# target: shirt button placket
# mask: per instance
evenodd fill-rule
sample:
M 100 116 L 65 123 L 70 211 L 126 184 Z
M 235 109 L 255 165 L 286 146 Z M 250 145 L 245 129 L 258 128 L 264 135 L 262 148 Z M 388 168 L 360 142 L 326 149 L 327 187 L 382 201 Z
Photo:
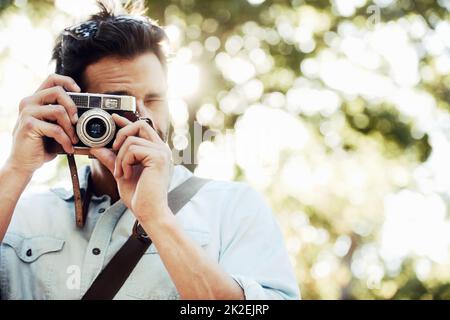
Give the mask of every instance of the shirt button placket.
M 105 206 L 110 205 L 105 201 L 100 203 L 96 207 L 92 206 L 92 210 L 96 213 L 100 213 L 90 236 L 88 244 L 88 251 L 85 252 L 85 258 L 83 264 L 82 279 L 81 284 L 82 292 L 85 292 L 88 288 L 90 284 L 95 278 L 101 270 L 104 263 L 105 255 L 107 252 L 110 240 L 116 224 L 118 220 L 126 209 L 126 207 L 120 203 L 117 205 L 106 209 Z

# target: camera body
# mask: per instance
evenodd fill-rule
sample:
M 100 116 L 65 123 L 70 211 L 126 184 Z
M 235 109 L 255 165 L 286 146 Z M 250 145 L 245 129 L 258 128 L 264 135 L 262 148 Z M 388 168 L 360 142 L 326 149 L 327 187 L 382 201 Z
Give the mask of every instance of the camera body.
M 87 93 L 79 93 L 67 92 L 75 104 L 78 109 L 78 120 L 76 124 L 76 133 L 79 139 L 78 143 L 74 145 L 75 154 L 89 154 L 89 149 L 95 147 L 102 147 L 111 148 L 118 130 L 112 116 L 114 112 L 134 122 L 140 119 L 137 111 L 135 97 L 131 96 Z M 52 138 L 45 138 L 45 147 L 48 152 L 63 154 L 66 153 L 60 145 Z

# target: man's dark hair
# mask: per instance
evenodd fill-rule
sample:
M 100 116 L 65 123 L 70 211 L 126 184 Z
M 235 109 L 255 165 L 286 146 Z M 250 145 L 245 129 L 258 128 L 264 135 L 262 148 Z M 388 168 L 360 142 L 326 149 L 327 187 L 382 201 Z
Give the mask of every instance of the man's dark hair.
M 68 28 L 57 38 L 52 57 L 56 62 L 56 73 L 72 77 L 80 86 L 82 90 L 85 90 L 85 83 L 83 77 L 86 67 L 106 57 L 116 57 L 130 59 L 142 54 L 149 52 L 154 53 L 157 57 L 166 71 L 166 56 L 163 47 L 164 42 L 168 39 L 163 29 L 158 26 L 157 23 L 145 17 L 134 17 L 130 15 L 115 15 L 112 9 L 107 8 L 103 3 L 99 3 L 100 11 L 81 24 L 76 27 Z

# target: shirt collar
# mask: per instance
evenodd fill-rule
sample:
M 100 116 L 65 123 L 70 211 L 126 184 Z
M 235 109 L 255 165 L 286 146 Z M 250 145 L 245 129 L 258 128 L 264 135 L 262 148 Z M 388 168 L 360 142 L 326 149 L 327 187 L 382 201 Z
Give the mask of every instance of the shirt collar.
M 201 239 L 199 240 L 203 245 L 210 241 L 210 230 L 206 221 L 202 215 L 194 211 L 187 214 L 178 215 L 178 220 L 183 228 L 189 232 L 195 239 Z M 193 175 L 187 168 L 181 165 L 174 166 L 174 167 L 169 188 L 169 192 L 183 183 Z M 79 171 L 79 176 L 80 188 L 83 196 L 86 189 L 88 178 L 91 171 L 90 166 L 84 166 Z M 73 190 L 60 187 L 50 189 L 53 193 L 63 200 L 73 202 Z M 117 206 L 117 212 L 123 212 L 126 208 L 122 201 L 120 199 L 112 205 L 112 207 Z M 91 201 L 103 201 L 110 197 L 107 195 L 103 195 L 99 197 L 92 195 Z

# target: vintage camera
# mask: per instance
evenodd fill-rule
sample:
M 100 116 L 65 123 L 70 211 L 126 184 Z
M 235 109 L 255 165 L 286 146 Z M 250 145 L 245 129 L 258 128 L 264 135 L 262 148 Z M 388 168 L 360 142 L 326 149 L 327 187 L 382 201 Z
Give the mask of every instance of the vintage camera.
M 76 133 L 79 139 L 78 143 L 74 145 L 75 153 L 89 155 L 89 149 L 95 147 L 102 147 L 111 148 L 115 138 L 117 130 L 116 125 L 112 117 L 112 113 L 117 113 L 133 122 L 140 119 L 137 111 L 135 97 L 131 96 L 102 94 L 67 92 L 78 108 L 78 120 L 76 124 Z M 47 151 L 65 154 L 63 149 L 54 139 L 45 138 L 45 146 Z M 150 120 L 146 119 L 149 124 L 153 126 Z

